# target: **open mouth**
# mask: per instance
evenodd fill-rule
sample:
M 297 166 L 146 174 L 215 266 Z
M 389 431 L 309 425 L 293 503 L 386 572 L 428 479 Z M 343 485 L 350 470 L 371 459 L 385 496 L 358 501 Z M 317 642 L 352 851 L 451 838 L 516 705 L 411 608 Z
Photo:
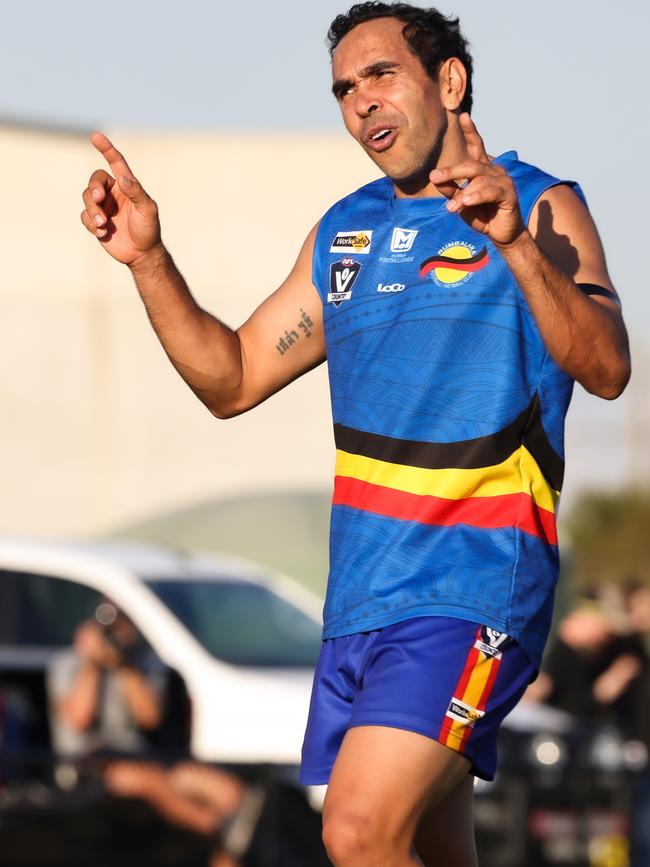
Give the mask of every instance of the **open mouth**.
M 397 129 L 389 127 L 374 127 L 365 138 L 365 143 L 367 147 L 376 152 L 380 152 L 389 148 L 395 140 L 397 135 Z

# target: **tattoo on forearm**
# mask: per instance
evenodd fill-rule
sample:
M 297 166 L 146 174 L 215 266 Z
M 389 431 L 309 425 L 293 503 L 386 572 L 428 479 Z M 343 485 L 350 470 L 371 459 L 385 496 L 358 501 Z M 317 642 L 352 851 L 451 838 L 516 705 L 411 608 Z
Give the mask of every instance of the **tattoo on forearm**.
M 298 330 L 294 329 L 285 329 L 285 332 L 280 337 L 276 345 L 276 349 L 280 355 L 284 355 L 300 338 Z M 300 307 L 301 316 L 296 326 L 296 328 L 303 332 L 303 337 L 308 337 L 312 335 L 313 322 L 309 315 Z

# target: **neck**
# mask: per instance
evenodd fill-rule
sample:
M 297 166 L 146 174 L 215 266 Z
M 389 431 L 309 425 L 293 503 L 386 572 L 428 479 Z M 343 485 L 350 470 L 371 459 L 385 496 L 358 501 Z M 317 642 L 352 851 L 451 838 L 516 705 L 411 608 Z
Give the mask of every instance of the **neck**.
M 429 175 L 435 168 L 452 166 L 467 158 L 467 150 L 464 135 L 457 121 L 456 115 L 452 115 L 445 131 L 440 140 L 433 149 L 425 165 L 414 175 L 405 179 L 393 180 L 395 196 L 399 198 L 439 197 L 442 195 L 430 180 Z

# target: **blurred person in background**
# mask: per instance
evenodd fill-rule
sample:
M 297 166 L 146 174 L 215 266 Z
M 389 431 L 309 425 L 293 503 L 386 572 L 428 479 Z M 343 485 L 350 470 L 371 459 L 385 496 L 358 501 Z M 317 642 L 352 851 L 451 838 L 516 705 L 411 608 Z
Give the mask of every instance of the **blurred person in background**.
M 469 114 L 472 106 L 472 60 L 457 20 L 430 9 L 377 2 L 357 4 L 334 21 L 328 34 L 335 96 L 346 128 L 385 175 L 333 206 L 309 234 L 287 279 L 236 332 L 198 306 L 161 238 L 158 209 L 121 154 L 101 132 L 90 139 L 109 165 L 92 173 L 83 195 L 82 223 L 108 253 L 131 270 L 153 326 L 175 368 L 214 415 L 225 419 L 247 411 L 328 358 L 338 455 L 331 527 L 331 559 L 322 646 L 303 751 L 302 781 L 329 785 L 323 813 L 327 851 L 337 867 L 417 865 L 414 848 L 427 864 L 476 865 L 472 815 L 473 775 L 494 778 L 497 728 L 536 674 L 549 627 L 558 566 L 555 506 L 563 475 L 563 422 L 575 379 L 593 394 L 612 400 L 623 391 L 631 372 L 626 332 L 596 228 L 578 186 L 521 162 L 514 150 L 491 158 Z M 254 170 L 249 178 L 251 206 L 256 208 Z
M 617 725 L 630 736 L 636 694 L 635 685 L 646 664 L 646 655 L 643 647 L 634 635 L 618 635 L 609 617 L 595 602 L 588 601 L 581 604 L 562 619 L 545 655 L 540 674 L 525 693 L 526 700 L 546 703 L 569 713 L 584 722 Z
M 75 633 L 73 646 L 58 652 L 52 657 L 46 679 L 50 710 L 50 725 L 54 751 L 60 756 L 79 758 L 89 757 L 99 752 L 139 756 L 149 753 L 152 741 L 163 722 L 167 681 L 166 669 L 154 654 L 147 648 L 133 624 L 112 602 L 104 601 L 98 606 L 95 619 L 81 623 Z
M 650 766 L 648 761 L 650 751 L 650 583 L 639 578 L 628 578 L 624 583 L 622 588 L 625 611 L 627 615 L 631 635 L 636 638 L 645 651 L 645 664 L 636 682 L 636 691 L 632 721 L 634 737 L 645 747 L 645 765 L 635 777 L 632 790 L 632 800 L 631 867 L 648 867 L 650 863 Z
M 195 762 L 182 762 L 170 768 L 164 768 L 159 765 L 117 761 L 107 768 L 105 778 L 108 790 L 119 797 L 140 799 L 149 804 L 166 820 L 212 840 L 209 867 L 265 867 L 272 864 L 281 867 L 327 867 L 328 863 L 320 838 L 320 816 L 309 806 L 303 792 L 293 786 L 279 782 L 266 785 L 250 783 L 225 770 Z

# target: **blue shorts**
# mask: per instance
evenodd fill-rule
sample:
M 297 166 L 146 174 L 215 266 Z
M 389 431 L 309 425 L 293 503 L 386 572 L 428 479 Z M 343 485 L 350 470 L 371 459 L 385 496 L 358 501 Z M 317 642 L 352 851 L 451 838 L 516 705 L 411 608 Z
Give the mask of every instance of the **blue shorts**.
M 494 779 L 497 757 L 496 737 L 500 723 L 517 702 L 536 673 L 536 668 L 516 642 L 505 634 L 470 621 L 440 616 L 426 616 L 405 620 L 377 630 L 324 640 L 316 671 L 302 755 L 301 782 L 307 785 L 319 785 L 327 783 L 345 733 L 351 726 L 380 725 L 413 731 L 431 738 L 466 756 L 471 763 L 470 772 L 486 781 Z

